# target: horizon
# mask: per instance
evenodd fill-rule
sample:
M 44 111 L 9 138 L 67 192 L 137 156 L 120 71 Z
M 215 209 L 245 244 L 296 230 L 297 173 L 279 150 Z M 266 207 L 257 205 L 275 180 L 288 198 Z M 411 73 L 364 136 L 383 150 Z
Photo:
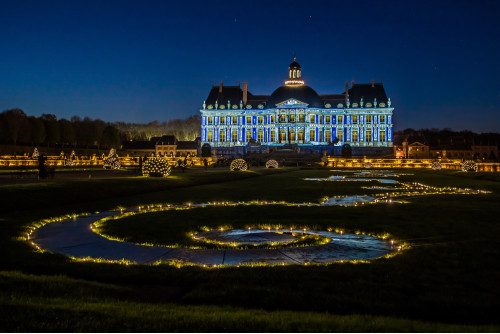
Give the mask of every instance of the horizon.
M 282 84 L 294 54 L 301 65 L 305 82 L 320 94 L 337 94 L 344 90 L 345 81 L 360 83 L 379 82 L 383 78 L 384 87 L 394 106 L 394 130 L 439 128 L 480 133 L 500 132 L 500 97 L 498 84 L 500 51 L 498 40 L 499 24 L 496 17 L 500 5 L 496 0 L 477 3 L 466 1 L 419 2 L 412 6 L 394 1 L 383 1 L 384 6 L 373 6 L 373 2 L 361 1 L 354 4 L 321 1 L 310 3 L 297 1 L 255 2 L 253 6 L 225 1 L 214 3 L 191 1 L 179 4 L 150 1 L 141 4 L 131 1 L 43 1 L 17 1 L 0 5 L 0 26 L 5 33 L 0 36 L 0 43 L 7 51 L 1 66 L 0 92 L 1 110 L 19 108 L 29 115 L 53 114 L 60 118 L 70 119 L 74 115 L 111 122 L 146 123 L 156 120 L 160 122 L 197 115 L 214 82 L 235 85 L 246 80 L 252 95 L 269 95 Z M 278 18 L 287 17 L 292 24 L 284 25 Z

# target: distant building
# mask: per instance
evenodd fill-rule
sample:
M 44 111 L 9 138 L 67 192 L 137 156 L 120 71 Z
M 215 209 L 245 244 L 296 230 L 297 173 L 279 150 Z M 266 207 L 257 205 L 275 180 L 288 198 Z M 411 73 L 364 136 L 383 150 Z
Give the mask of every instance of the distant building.
M 425 137 L 421 136 L 409 136 L 402 144 L 403 158 L 414 159 L 425 158 L 429 158 L 429 146 Z
M 444 143 L 439 143 L 434 140 L 434 144 L 429 144 L 427 139 L 420 133 L 403 136 L 396 136 L 394 144 L 394 154 L 396 158 L 419 159 L 431 158 L 440 159 L 471 159 L 487 161 L 492 161 L 498 159 L 498 147 L 495 145 L 472 145 L 462 137 L 457 137 Z
M 132 155 L 147 155 L 164 156 L 175 157 L 198 156 L 200 148 L 200 138 L 198 138 L 193 141 L 178 141 L 174 135 L 165 135 L 160 137 L 154 137 L 149 141 L 128 141 L 123 143 L 123 149 L 128 153 Z
M 264 146 L 279 147 L 289 144 L 295 144 L 302 147 L 340 146 L 347 143 L 354 148 L 392 148 L 392 116 L 394 108 L 386 94 L 382 83 L 357 84 L 353 82 L 351 88 L 346 81 L 345 91 L 339 94 L 320 95 L 302 80 L 300 65 L 294 60 L 288 68 L 289 77 L 282 86 L 278 88 L 270 95 L 254 95 L 249 92 L 247 83 L 243 82 L 243 89 L 239 86 L 224 86 L 222 82 L 218 87 L 212 88 L 200 111 L 202 116 L 201 135 L 202 144 L 209 143 L 217 152 L 236 151 L 228 148 L 245 146 L 252 140 Z
M 452 145 L 443 145 L 430 148 L 430 156 L 434 158 L 465 159 L 471 159 L 487 161 L 492 161 L 498 159 L 498 147 L 495 145 L 477 145 L 457 144 Z
M 171 135 L 166 135 L 158 139 L 155 146 L 155 154 L 158 156 L 183 157 L 192 156 L 198 156 L 200 147 L 200 138 L 198 138 L 193 141 L 178 141 L 175 136 Z

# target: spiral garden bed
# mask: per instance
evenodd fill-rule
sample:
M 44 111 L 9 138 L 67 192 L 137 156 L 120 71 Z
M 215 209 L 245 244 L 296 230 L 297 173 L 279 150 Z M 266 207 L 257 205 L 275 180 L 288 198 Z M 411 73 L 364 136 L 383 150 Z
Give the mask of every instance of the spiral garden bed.
M 331 197 L 325 198 L 319 203 L 257 202 L 209 203 L 177 205 L 159 204 L 79 216 L 61 218 L 43 222 L 41 227 L 30 229 L 26 238 L 37 248 L 63 254 L 82 260 L 150 264 L 169 263 L 208 266 L 265 264 L 269 265 L 306 264 L 323 264 L 341 261 L 366 261 L 394 255 L 409 245 L 389 240 L 388 235 L 381 237 L 360 233 L 345 233 L 333 227 L 317 230 L 284 225 L 250 226 L 246 229 L 236 228 L 200 228 L 196 231 L 186 231 L 196 243 L 187 245 L 181 242 L 169 245 L 144 243 L 136 244 L 102 232 L 99 227 L 111 218 L 117 221 L 127 216 L 163 211 L 168 220 L 168 210 L 189 210 L 220 206 L 251 206 L 266 205 L 300 207 L 337 206 L 351 206 L 377 204 L 408 203 L 408 199 L 414 196 L 453 194 L 469 195 L 487 193 L 483 191 L 457 188 L 437 188 L 418 183 L 402 183 L 387 178 L 387 173 L 376 173 L 364 173 L 356 178 L 349 178 L 339 175 L 324 179 L 305 179 L 317 181 L 376 181 L 395 184 L 393 188 L 381 187 L 387 192 L 377 194 Z M 360 187 L 373 190 L 378 187 Z M 398 175 L 389 174 L 391 178 Z

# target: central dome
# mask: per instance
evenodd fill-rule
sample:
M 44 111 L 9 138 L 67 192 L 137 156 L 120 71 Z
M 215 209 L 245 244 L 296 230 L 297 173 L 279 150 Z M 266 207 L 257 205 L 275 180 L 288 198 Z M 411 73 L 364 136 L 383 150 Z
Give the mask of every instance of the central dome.
M 293 98 L 302 102 L 309 104 L 309 107 L 317 108 L 321 108 L 323 107 L 321 99 L 315 90 L 310 87 L 306 85 L 299 85 L 295 86 L 291 85 L 283 85 L 274 91 L 267 102 L 267 105 L 272 108 L 277 104 Z

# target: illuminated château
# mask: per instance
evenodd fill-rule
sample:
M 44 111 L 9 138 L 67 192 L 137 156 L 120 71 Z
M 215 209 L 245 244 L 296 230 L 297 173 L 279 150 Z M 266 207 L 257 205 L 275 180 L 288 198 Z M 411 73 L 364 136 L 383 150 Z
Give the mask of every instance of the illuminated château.
M 254 95 L 249 92 L 247 83 L 243 82 L 243 87 L 218 85 L 212 88 L 200 111 L 202 116 L 201 135 L 202 144 L 208 143 L 213 147 L 228 147 L 245 146 L 251 140 L 267 146 L 282 146 L 286 144 L 296 144 L 300 146 L 317 146 L 332 145 L 339 146 L 347 143 L 353 147 L 392 147 L 392 113 L 394 109 L 387 97 L 382 83 L 356 84 L 352 82 L 350 89 L 347 81 L 345 85 L 345 91 L 340 94 L 319 95 L 315 90 L 305 84 L 301 74 L 301 68 L 296 59 L 289 65 L 288 79 L 270 95 Z

